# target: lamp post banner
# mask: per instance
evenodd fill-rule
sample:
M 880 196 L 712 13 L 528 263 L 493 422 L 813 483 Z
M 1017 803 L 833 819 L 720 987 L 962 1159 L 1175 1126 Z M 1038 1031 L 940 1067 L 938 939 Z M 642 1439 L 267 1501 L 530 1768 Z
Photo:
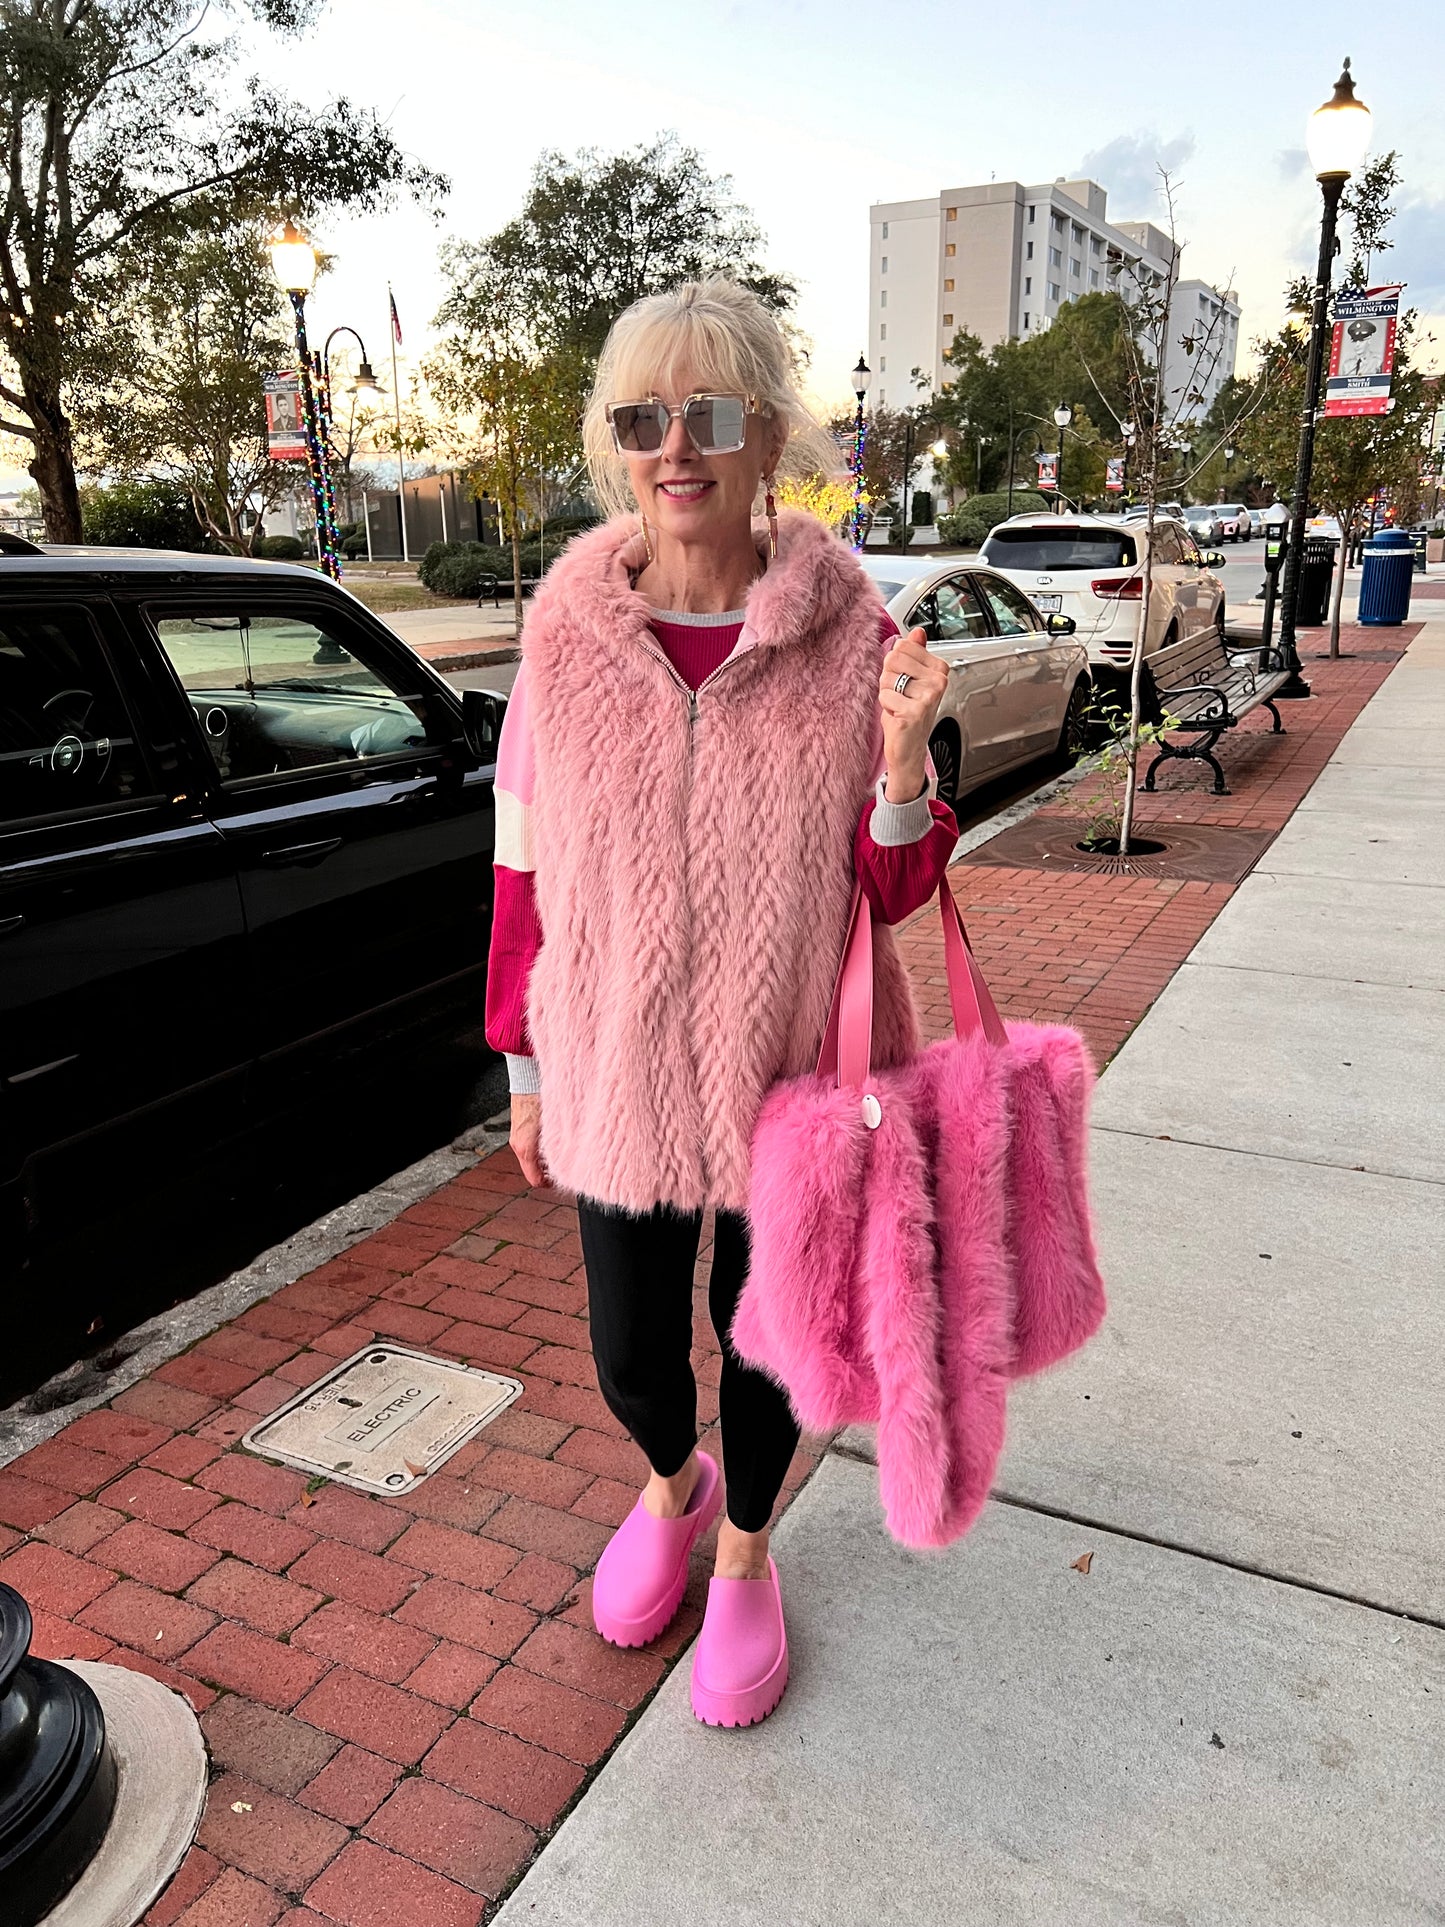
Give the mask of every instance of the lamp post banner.
M 1124 485 L 1125 459 L 1121 458 L 1108 458 L 1106 465 L 1106 490 L 1110 492 L 1122 492 Z
M 267 426 L 267 453 L 271 460 L 305 460 L 308 453 L 299 373 L 289 371 L 266 376 L 263 383 Z
M 1037 486 L 1040 491 L 1056 490 L 1058 486 L 1058 456 L 1054 454 L 1045 454 L 1036 458 L 1037 466 Z
M 1327 417 L 1385 414 L 1387 410 L 1393 367 L 1399 303 L 1404 284 L 1364 289 L 1341 290 L 1335 298 L 1333 331 L 1323 413 Z

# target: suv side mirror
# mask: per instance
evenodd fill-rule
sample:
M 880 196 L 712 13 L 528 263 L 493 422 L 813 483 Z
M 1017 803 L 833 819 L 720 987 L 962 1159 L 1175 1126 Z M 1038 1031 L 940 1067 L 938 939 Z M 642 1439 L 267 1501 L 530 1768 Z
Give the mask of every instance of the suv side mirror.
M 467 688 L 462 691 L 463 733 L 468 748 L 479 763 L 484 765 L 496 763 L 502 719 L 507 700 L 500 694 L 476 688 Z
M 1052 636 L 1065 636 L 1075 634 L 1077 625 L 1075 619 L 1071 616 L 1057 612 L 1044 615 L 1045 630 Z

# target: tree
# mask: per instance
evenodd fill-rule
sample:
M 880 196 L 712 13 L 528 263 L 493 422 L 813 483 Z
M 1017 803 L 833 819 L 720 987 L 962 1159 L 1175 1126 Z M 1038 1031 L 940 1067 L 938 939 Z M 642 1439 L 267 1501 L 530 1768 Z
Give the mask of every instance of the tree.
M 1383 488 L 1403 496 L 1418 495 L 1422 456 L 1434 405 L 1433 384 L 1411 362 L 1418 315 L 1411 309 L 1399 317 L 1389 412 L 1382 416 L 1324 417 L 1317 424 L 1310 484 L 1310 500 L 1340 524 L 1341 547 L 1331 600 L 1328 651 L 1332 659 L 1339 654 L 1340 614 L 1348 547 L 1370 501 Z M 1306 343 L 1292 327 L 1260 345 L 1263 372 L 1255 382 L 1242 384 L 1250 401 L 1236 438 L 1242 451 L 1262 472 L 1278 479 L 1293 477 L 1304 401 Z M 1351 253 L 1340 284 L 1345 289 L 1365 285 L 1372 257 L 1392 246 L 1386 231 L 1393 214 L 1393 195 L 1400 178 L 1393 151 L 1372 161 L 1340 203 L 1351 227 Z
M 143 480 L 136 482 L 120 482 L 107 487 L 81 487 L 85 542 L 105 546 L 130 546 L 194 552 L 203 548 L 206 538 L 198 524 L 188 495 L 164 481 Z
M 796 297 L 793 282 L 759 264 L 763 237 L 751 214 L 734 200 L 731 177 L 710 175 L 699 152 L 667 133 L 631 150 L 611 155 L 587 148 L 571 158 L 550 149 L 538 158 L 521 215 L 488 240 L 453 250 L 454 267 L 462 273 L 491 270 L 511 283 L 521 312 L 529 316 L 539 344 L 551 350 L 573 350 L 594 361 L 615 317 L 640 297 L 713 274 L 726 274 L 754 290 L 772 308 L 787 312 Z
M 592 364 L 577 345 L 543 346 L 537 342 L 530 305 L 531 291 L 477 250 L 457 247 L 443 254 L 452 285 L 435 322 L 446 333 L 424 370 L 433 395 L 447 418 L 434 433 L 435 444 L 458 449 L 470 473 L 473 492 L 496 500 L 509 530 L 513 556 L 514 604 L 518 634 L 522 623 L 521 532 L 534 500 L 540 502 L 546 476 L 576 463 L 580 453 L 580 419 Z
M 228 83 L 238 58 L 235 39 L 201 32 L 212 9 L 189 0 L 0 0 L 0 135 L 8 163 L 0 235 L 0 430 L 25 438 L 50 540 L 77 541 L 81 528 L 71 410 L 78 389 L 104 387 L 127 344 L 107 334 L 101 318 L 116 305 L 119 277 L 138 261 L 164 281 L 176 224 L 201 195 L 226 204 L 234 218 L 382 205 L 398 188 L 428 196 L 446 183 L 403 155 L 373 112 L 339 99 L 314 112 L 252 77 L 239 89 Z M 281 35 L 298 33 L 316 17 L 321 0 L 219 0 L 235 14 L 244 10 Z
M 158 478 L 186 492 L 199 527 L 232 553 L 251 554 L 262 517 L 294 484 L 295 470 L 267 455 L 263 378 L 294 355 L 282 293 L 276 285 L 259 228 L 226 222 L 224 206 L 213 211 L 203 201 L 169 255 L 165 280 L 137 272 L 122 303 L 108 318 L 128 347 L 123 365 L 113 370 L 102 394 L 83 396 L 75 414 L 77 445 L 129 479 Z

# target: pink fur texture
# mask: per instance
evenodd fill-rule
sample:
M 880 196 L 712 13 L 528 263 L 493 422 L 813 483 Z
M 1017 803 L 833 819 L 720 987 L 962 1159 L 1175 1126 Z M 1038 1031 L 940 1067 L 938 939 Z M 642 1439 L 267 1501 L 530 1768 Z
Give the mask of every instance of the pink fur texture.
M 661 657 L 632 574 L 644 559 L 634 521 L 612 521 L 572 542 L 541 583 L 523 634 L 536 769 L 532 818 L 541 944 L 527 987 L 527 1020 L 545 1091 L 542 1156 L 558 1185 L 629 1210 L 748 1206 L 751 1131 L 769 1088 L 815 1064 L 850 912 L 856 821 L 880 757 L 880 595 L 851 552 L 810 514 L 786 510 L 779 518 L 779 555 L 751 587 L 738 649 L 691 705 Z M 916 1012 L 892 934 L 878 929 L 874 1062 L 899 1063 L 917 1048 Z
M 782 1383 L 802 1424 L 820 1431 L 848 1423 L 876 1423 L 880 1493 L 889 1530 L 903 1543 L 921 1548 L 946 1545 L 968 1530 L 986 1501 L 1004 1439 L 1009 1378 L 1052 1365 L 1093 1334 L 1105 1310 L 1089 1222 L 1084 1158 L 1087 1097 L 1093 1074 L 1081 1041 L 1071 1030 L 1013 1025 L 1003 1050 L 979 1035 L 936 1043 L 908 1063 L 874 1077 L 884 1121 L 872 1132 L 862 1120 L 859 1092 L 804 1075 L 776 1085 L 761 1110 L 753 1141 L 752 1266 L 731 1333 L 737 1352 Z

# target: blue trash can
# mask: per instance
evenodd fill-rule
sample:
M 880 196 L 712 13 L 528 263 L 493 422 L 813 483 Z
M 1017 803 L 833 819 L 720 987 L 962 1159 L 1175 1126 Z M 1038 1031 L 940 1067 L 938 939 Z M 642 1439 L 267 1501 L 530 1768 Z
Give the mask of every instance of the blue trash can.
M 1363 625 L 1392 626 L 1402 624 L 1408 616 L 1415 559 L 1413 542 L 1409 533 L 1401 530 L 1387 529 L 1378 532 L 1365 547 L 1357 619 Z

